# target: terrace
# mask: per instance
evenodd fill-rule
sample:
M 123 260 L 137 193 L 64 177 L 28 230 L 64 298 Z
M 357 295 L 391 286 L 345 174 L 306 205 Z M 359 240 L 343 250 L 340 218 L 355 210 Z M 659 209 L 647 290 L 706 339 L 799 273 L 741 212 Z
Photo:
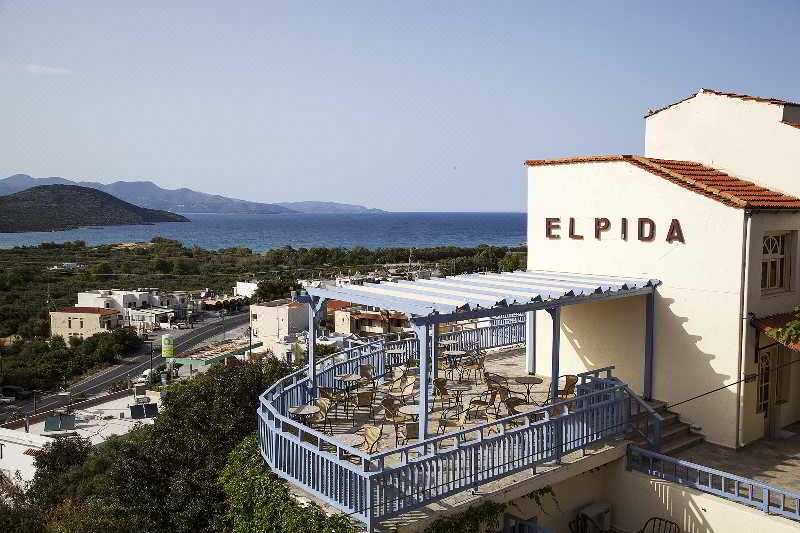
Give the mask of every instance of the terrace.
M 363 522 L 370 531 L 378 524 L 456 494 L 469 492 L 540 466 L 556 468 L 566 460 L 637 432 L 658 448 L 660 431 L 659 416 L 607 368 L 572 376 L 559 375 L 560 306 L 613 298 L 644 296 L 648 303 L 645 336 L 645 394 L 649 393 L 652 376 L 652 299 L 656 281 L 517 271 L 509 274 L 459 276 L 445 279 L 341 287 L 307 284 L 311 325 L 321 313 L 326 299 L 338 299 L 407 313 L 415 332 L 410 338 L 378 337 L 317 361 L 310 345 L 308 366 L 276 383 L 262 395 L 258 414 L 260 451 L 274 472 L 326 504 Z M 551 352 L 551 375 L 528 381 L 535 368 L 535 343 L 531 342 L 537 310 L 547 311 L 553 318 L 554 339 Z M 474 320 L 472 329 L 451 327 Z M 448 333 L 439 334 L 440 325 L 448 325 Z

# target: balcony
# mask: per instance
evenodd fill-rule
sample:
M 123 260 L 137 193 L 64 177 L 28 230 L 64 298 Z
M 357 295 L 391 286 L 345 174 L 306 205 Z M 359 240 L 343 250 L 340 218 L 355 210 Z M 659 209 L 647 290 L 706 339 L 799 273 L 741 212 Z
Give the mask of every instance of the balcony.
M 656 428 L 648 418 L 648 407 L 623 384 L 613 378 L 609 368 L 580 375 L 575 398 L 522 413 L 472 425 L 468 428 L 438 432 L 434 424 L 425 438 L 409 444 L 397 445 L 392 424 L 387 424 L 376 452 L 367 453 L 343 439 L 371 421 L 369 412 L 363 412 L 354 419 L 337 412 L 332 421 L 333 431 L 310 427 L 292 418 L 289 408 L 309 403 L 313 398 L 306 370 L 287 376 L 263 394 L 259 411 L 259 441 L 261 453 L 274 472 L 338 510 L 349 514 L 370 526 L 459 492 L 472 491 L 487 483 L 541 465 L 557 465 L 564 457 L 591 449 L 595 451 L 637 429 L 655 441 Z M 357 373 L 360 365 L 373 365 L 381 375 L 387 368 L 418 357 L 417 339 L 387 340 L 385 336 L 318 361 L 316 373 L 319 386 L 342 390 L 342 383 L 334 376 Z M 524 320 L 444 335 L 465 347 L 476 340 L 483 349 L 496 349 L 487 357 L 486 370 L 509 376 L 524 375 L 524 358 L 519 343 L 524 340 Z M 534 399 L 547 396 L 550 383 L 545 377 L 542 384 L 533 390 Z M 471 390 L 465 392 L 464 403 L 482 387 L 471 382 Z M 434 404 L 431 414 L 434 421 L 442 408 Z M 515 387 L 520 394 L 526 393 L 524 387 Z M 381 416 L 377 415 L 376 424 L 381 425 Z
M 344 286 L 315 282 L 308 287 L 310 338 L 315 338 L 316 317 L 323 312 L 325 299 L 336 299 L 406 313 L 415 332 L 409 339 L 378 337 L 318 361 L 309 343 L 308 366 L 276 383 L 262 395 L 258 412 L 259 450 L 274 472 L 318 500 L 364 523 L 371 532 L 375 525 L 457 494 L 471 493 L 494 483 L 545 465 L 550 470 L 637 432 L 656 449 L 660 441 L 660 417 L 606 368 L 579 374 L 569 388 L 559 374 L 561 307 L 599 300 L 645 296 L 644 389 L 648 396 L 652 385 L 653 335 L 653 294 L 658 281 L 540 272 L 514 272 L 406 282 Z M 292 409 L 314 402 L 323 391 L 350 394 L 342 376 L 358 374 L 368 364 L 377 376 L 376 390 L 387 383 L 392 368 L 416 366 L 415 397 L 402 400 L 417 405 L 410 410 L 419 418 L 399 436 L 393 424 L 381 424 L 380 414 L 367 409 L 353 417 L 334 415 L 331 425 L 311 427 L 292 416 Z M 437 403 L 433 381 L 445 370 L 443 345 L 449 342 L 448 349 L 470 354 L 473 362 L 486 355 L 484 369 L 467 376 L 447 376 L 463 389 L 456 403 L 467 406 L 479 393 L 492 393 L 481 380 L 484 371 L 504 375 L 503 391 L 507 396 L 511 388 L 523 404 L 480 417 L 463 416 L 455 424 Z M 534 333 L 537 310 L 544 310 L 552 316 L 551 376 L 543 376 L 532 395 L 514 384 L 513 377 L 528 376 L 535 367 L 535 343 L 526 341 Z M 367 424 L 385 428 L 374 446 L 363 446 L 351 437 Z M 451 327 L 472 320 L 474 328 Z M 378 428 L 369 430 L 374 438 Z

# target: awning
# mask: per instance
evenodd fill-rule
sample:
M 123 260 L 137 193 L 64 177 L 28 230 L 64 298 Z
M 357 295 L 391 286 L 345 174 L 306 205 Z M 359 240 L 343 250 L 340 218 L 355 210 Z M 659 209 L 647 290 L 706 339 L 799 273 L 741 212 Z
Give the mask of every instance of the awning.
M 319 281 L 305 282 L 304 288 L 310 296 L 345 301 L 405 313 L 416 323 L 424 322 L 420 317 L 439 316 L 437 321 L 495 315 L 501 312 L 516 313 L 596 300 L 610 299 L 651 293 L 661 281 L 650 279 L 543 271 L 517 271 L 504 273 L 469 274 L 440 278 L 372 283 L 337 285 L 333 282 Z
M 791 349 L 800 351 L 800 342 L 786 343 L 776 337 L 775 330 L 783 328 L 790 322 L 798 320 L 796 313 L 783 313 L 765 317 L 755 318 L 751 321 L 752 325 L 760 332 L 765 334 L 785 346 Z

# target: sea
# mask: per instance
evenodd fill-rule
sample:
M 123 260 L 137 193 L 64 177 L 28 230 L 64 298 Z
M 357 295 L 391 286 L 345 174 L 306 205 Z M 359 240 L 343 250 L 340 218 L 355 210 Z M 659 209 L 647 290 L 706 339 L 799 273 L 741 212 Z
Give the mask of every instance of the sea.
M 352 247 L 359 246 L 367 248 L 456 246 L 471 247 L 483 244 L 506 246 L 518 245 L 526 241 L 526 213 L 405 212 L 401 213 L 333 214 L 278 214 L 256 215 L 183 213 L 191 222 L 147 225 L 90 227 L 64 231 L 16 233 L 0 233 L 0 248 L 84 240 L 89 245 L 150 241 L 154 237 L 163 237 L 180 241 L 186 246 L 198 246 L 208 249 L 246 247 L 258 252 L 288 246 L 295 248 L 326 247 Z

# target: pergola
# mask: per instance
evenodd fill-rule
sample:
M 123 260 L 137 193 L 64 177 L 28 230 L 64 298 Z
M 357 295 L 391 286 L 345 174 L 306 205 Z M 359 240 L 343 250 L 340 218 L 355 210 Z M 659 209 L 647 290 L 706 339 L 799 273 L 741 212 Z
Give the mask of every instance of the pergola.
M 407 281 L 338 285 L 332 282 L 314 281 L 305 284 L 304 288 L 310 297 L 309 316 L 308 375 L 313 394 L 317 395 L 316 358 L 314 352 L 317 320 L 327 300 L 332 299 L 406 313 L 419 341 L 420 365 L 419 428 L 420 439 L 427 435 L 431 373 L 427 353 L 432 355 L 432 365 L 436 369 L 438 324 L 524 313 L 526 320 L 526 366 L 529 373 L 534 372 L 536 364 L 536 312 L 543 309 L 552 316 L 553 339 L 551 352 L 552 396 L 558 395 L 561 312 L 562 306 L 642 295 L 646 297 L 644 366 L 644 399 L 651 399 L 654 350 L 654 292 L 660 280 L 542 271 L 516 271 L 508 273 L 467 274 L 448 277 Z

